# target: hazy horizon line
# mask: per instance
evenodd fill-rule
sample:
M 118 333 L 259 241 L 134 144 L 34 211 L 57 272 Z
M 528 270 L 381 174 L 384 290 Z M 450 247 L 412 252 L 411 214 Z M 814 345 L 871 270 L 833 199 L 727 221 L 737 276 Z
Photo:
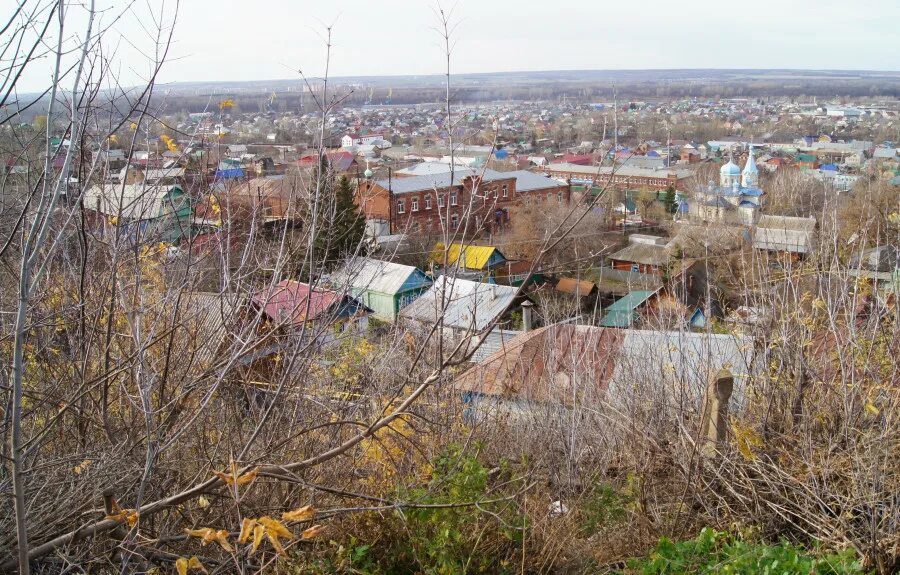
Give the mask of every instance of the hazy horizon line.
M 584 72 L 589 73 L 655 72 L 798 72 L 811 73 L 815 72 L 840 73 L 888 74 L 900 76 L 900 69 L 894 70 L 854 68 L 757 68 L 702 68 L 675 67 L 671 68 L 572 68 L 521 70 L 501 70 L 486 72 L 451 72 L 451 76 L 487 76 L 494 75 L 572 73 Z M 445 77 L 446 73 L 417 74 L 413 73 L 400 73 L 396 74 L 359 74 L 333 75 L 329 76 L 329 80 L 334 80 L 376 78 L 394 78 Z M 246 80 L 175 80 L 159 83 L 163 85 L 184 84 L 225 83 L 238 84 L 260 82 L 286 82 L 303 81 L 302 77 L 296 78 L 277 78 Z M 322 80 L 321 76 L 308 76 L 307 80 Z

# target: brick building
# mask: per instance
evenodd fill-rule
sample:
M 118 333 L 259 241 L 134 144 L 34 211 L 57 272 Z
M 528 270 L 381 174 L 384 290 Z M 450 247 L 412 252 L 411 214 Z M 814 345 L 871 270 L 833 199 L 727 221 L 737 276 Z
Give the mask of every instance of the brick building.
M 671 185 L 678 191 L 686 191 L 687 181 L 693 174 L 692 170 L 665 168 L 661 169 L 641 168 L 624 165 L 617 166 L 614 171 L 611 167 L 586 166 L 564 163 L 553 163 L 544 167 L 543 172 L 554 178 L 570 180 L 574 183 L 602 187 L 609 185 L 621 190 L 634 189 L 647 189 L 655 191 L 664 190 Z
M 451 182 L 450 172 L 435 174 L 360 182 L 357 194 L 357 202 L 367 220 L 386 223 L 390 234 L 442 229 L 442 224 L 455 231 L 467 221 L 470 232 L 495 231 L 508 224 L 516 206 L 526 199 L 566 203 L 570 200 L 570 187 L 558 181 L 527 171 L 499 172 L 491 169 L 478 170 L 456 168 Z

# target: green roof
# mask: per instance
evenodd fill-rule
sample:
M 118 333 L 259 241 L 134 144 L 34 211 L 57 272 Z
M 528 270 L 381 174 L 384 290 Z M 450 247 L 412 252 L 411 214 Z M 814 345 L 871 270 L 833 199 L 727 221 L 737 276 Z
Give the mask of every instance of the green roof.
M 634 310 L 648 300 L 648 299 L 657 292 L 653 291 L 638 290 L 630 292 L 606 308 L 606 314 L 602 319 L 600 323 L 600 327 L 618 327 L 623 328 L 631 326 L 636 316 Z
M 801 162 L 813 162 L 817 161 L 817 157 L 815 155 L 807 154 L 798 154 L 796 157 L 796 161 Z
M 614 311 L 606 314 L 601 320 L 599 325 L 602 327 L 627 328 L 632 325 L 636 316 L 635 312 L 631 311 Z

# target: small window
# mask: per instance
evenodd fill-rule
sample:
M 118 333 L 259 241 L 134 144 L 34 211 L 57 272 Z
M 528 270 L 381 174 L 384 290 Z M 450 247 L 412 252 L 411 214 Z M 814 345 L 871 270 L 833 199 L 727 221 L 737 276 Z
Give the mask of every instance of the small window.
M 453 191 L 450 195 L 450 205 L 452 206 L 456 206 L 457 204 L 457 193 Z
M 430 195 L 429 195 L 425 197 L 425 209 L 428 210 L 432 209 L 432 199 Z
M 562 203 L 563 199 L 563 194 L 562 192 L 558 192 L 557 195 L 557 201 L 560 203 Z
M 440 208 L 445 206 L 445 199 L 443 195 L 438 195 L 438 207 Z
M 455 229 L 458 228 L 459 222 L 459 218 L 457 214 L 452 214 L 451 217 L 451 229 Z
M 397 209 L 398 213 L 402 214 L 405 213 L 405 202 L 402 200 L 398 200 L 397 205 Z
M 419 202 L 418 198 L 413 198 L 411 201 L 411 211 L 415 212 L 419 211 Z
M 509 192 L 508 184 L 504 184 L 502 187 L 502 196 L 507 199 Z
M 497 199 L 499 196 L 499 191 L 495 188 L 493 191 L 493 195 L 494 199 Z

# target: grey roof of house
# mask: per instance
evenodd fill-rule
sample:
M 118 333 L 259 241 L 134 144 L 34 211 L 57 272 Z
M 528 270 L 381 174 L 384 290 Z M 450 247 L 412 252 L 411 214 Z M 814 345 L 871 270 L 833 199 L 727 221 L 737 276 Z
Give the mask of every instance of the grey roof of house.
M 495 328 L 482 337 L 482 343 L 468 361 L 476 363 L 484 360 L 491 355 L 504 349 L 515 337 L 524 332 L 515 330 L 504 330 L 499 328 Z
M 762 215 L 757 224 L 757 228 L 764 228 L 781 229 L 795 231 L 805 231 L 809 232 L 814 231 L 816 224 L 815 218 L 796 217 L 775 215 Z
M 430 162 L 422 162 L 394 172 L 395 175 L 410 176 L 426 176 L 450 173 L 451 165 L 447 163 L 432 161 Z M 467 170 L 468 168 L 457 165 L 456 170 Z
M 851 258 L 850 263 L 851 268 L 876 272 L 892 272 L 900 267 L 900 250 L 893 246 L 886 245 L 876 247 L 867 249 L 859 253 L 854 254 Z
M 665 178 L 671 174 L 680 179 L 687 178 L 693 175 L 692 170 L 664 168 L 666 169 L 653 169 L 636 167 L 632 167 L 627 165 L 615 167 L 615 175 L 626 177 Z M 588 175 L 609 175 L 614 169 L 610 166 L 588 166 L 566 163 L 553 163 L 544 167 L 548 170 L 552 171 L 576 173 Z
M 179 309 L 181 325 L 189 334 L 187 347 L 195 354 L 194 358 L 203 368 L 213 363 L 229 332 L 230 325 L 235 319 L 235 314 L 241 301 L 239 296 L 206 292 L 182 292 Z M 166 294 L 174 305 L 174 294 Z
M 610 255 L 608 259 L 632 262 L 647 265 L 665 265 L 669 260 L 669 253 L 665 246 L 640 243 L 632 243 L 615 253 Z
M 390 189 L 393 194 L 401 194 L 418 192 L 430 190 L 439 190 L 451 187 L 450 172 L 418 176 L 377 180 L 376 184 L 385 189 Z M 453 174 L 452 186 L 460 186 L 464 179 L 471 176 L 481 176 L 484 183 L 496 180 L 507 179 L 513 177 L 505 173 L 489 169 L 481 170 L 476 170 L 465 168 L 457 168 Z
M 746 384 L 749 377 L 759 367 L 754 361 L 754 347 L 752 338 L 725 334 L 700 334 L 684 331 L 625 330 L 625 337 L 620 352 L 624 359 L 617 361 L 608 391 L 614 396 L 630 392 L 635 381 L 672 381 L 676 387 L 680 384 L 690 389 L 689 394 L 696 398 L 702 397 L 703 391 L 713 374 L 723 368 L 731 372 L 735 379 L 736 392 Z M 732 400 L 742 401 L 740 395 Z
M 347 287 L 392 295 L 399 293 L 401 289 L 410 276 L 416 272 L 416 267 L 364 257 L 353 258 L 346 266 L 332 274 L 330 279 L 336 286 Z
M 489 284 L 445 276 L 439 276 L 432 287 L 400 312 L 402 318 L 433 324 L 443 319 L 443 326 L 465 330 L 480 331 L 505 312 L 515 299 L 518 289 L 513 287 Z
M 167 195 L 172 188 L 177 186 L 166 185 L 142 184 L 102 184 L 93 186 L 84 192 L 84 204 L 87 209 L 94 210 L 109 216 L 120 216 L 128 220 L 141 220 L 157 218 L 162 212 Z
M 515 339 L 462 374 L 455 382 L 456 389 L 490 395 L 505 396 L 533 401 L 559 401 L 569 404 L 575 396 L 580 401 L 607 401 L 617 404 L 631 399 L 646 403 L 648 389 L 653 391 L 653 397 L 672 398 L 697 406 L 711 377 L 724 368 L 735 378 L 734 404 L 743 404 L 745 386 L 750 376 L 758 372 L 765 363 L 757 360 L 753 340 L 747 337 L 718 334 L 693 333 L 686 331 L 624 330 L 566 324 L 556 324 L 517 335 Z M 603 396 L 593 396 L 593 391 L 601 392 Z
M 754 248 L 772 251 L 781 251 L 797 253 L 806 253 L 811 250 L 812 238 L 817 221 L 813 218 L 794 217 L 770 215 L 764 215 L 760 219 L 755 230 L 753 242 Z
M 516 193 L 548 189 L 554 189 L 566 185 L 559 181 L 546 176 L 525 170 L 518 170 L 505 173 L 516 178 Z

